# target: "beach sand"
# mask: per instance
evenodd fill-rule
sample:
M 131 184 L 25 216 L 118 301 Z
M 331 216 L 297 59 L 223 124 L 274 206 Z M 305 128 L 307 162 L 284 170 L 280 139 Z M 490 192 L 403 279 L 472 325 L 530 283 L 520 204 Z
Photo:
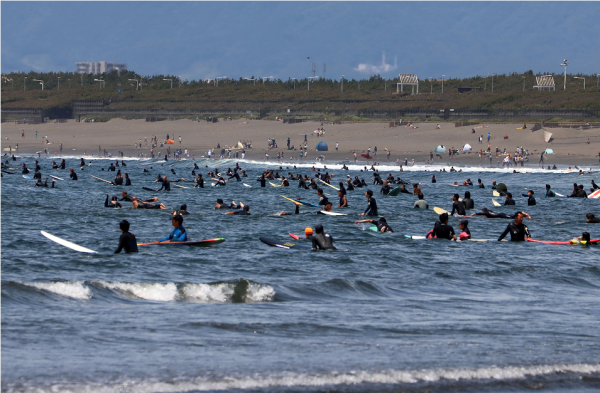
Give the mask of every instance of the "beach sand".
M 221 119 L 218 123 L 198 122 L 187 120 L 148 122 L 142 120 L 114 119 L 108 122 L 82 123 L 71 120 L 65 123 L 22 124 L 2 123 L 2 153 L 6 153 L 9 146 L 14 149 L 18 143 L 18 155 L 24 156 L 48 149 L 48 157 L 60 157 L 59 146 L 63 144 L 62 156 L 96 157 L 105 150 L 115 156 L 121 151 L 128 157 L 137 157 L 141 153 L 150 156 L 150 138 L 157 134 L 159 142 L 165 140 L 167 133 L 176 143 L 155 148 L 154 153 L 163 157 L 170 145 L 172 153 L 176 148 L 189 149 L 191 159 L 205 157 L 209 148 L 214 148 L 218 157 L 217 145 L 234 147 L 240 141 L 251 141 L 253 148 L 246 150 L 246 159 L 263 160 L 268 152 L 270 161 L 275 161 L 278 152 L 283 152 L 285 161 L 299 160 L 300 150 L 287 150 L 287 137 L 297 149 L 303 142 L 306 133 L 309 149 L 307 161 L 313 161 L 321 154 L 329 161 L 353 160 L 353 152 L 357 152 L 359 160 L 366 161 L 359 156 L 377 145 L 378 153 L 374 158 L 376 162 L 388 163 L 385 148 L 391 150 L 390 161 L 407 159 L 423 165 L 429 157 L 429 152 L 439 145 L 461 149 L 468 142 L 472 147 L 474 152 L 450 159 L 447 153 L 434 160 L 436 164 L 469 165 L 490 166 L 489 158 L 479 160 L 477 151 L 487 147 L 487 132 L 491 133 L 492 152 L 498 147 L 512 153 L 521 145 L 530 152 L 530 161 L 527 166 L 537 165 L 540 153 L 547 148 L 553 149 L 555 154 L 545 156 L 545 165 L 576 165 L 599 166 L 600 138 L 600 129 L 585 130 L 560 128 L 546 130 L 553 133 L 553 143 L 544 142 L 544 129 L 533 132 L 529 129 L 519 130 L 524 124 L 490 124 L 472 131 L 475 126 L 455 127 L 453 123 L 441 123 L 441 129 L 436 129 L 436 123 L 415 123 L 417 130 L 403 126 L 390 128 L 388 123 L 370 123 L 331 125 L 323 125 L 326 134 L 322 137 L 317 137 L 314 131 L 322 126 L 320 122 L 313 121 L 295 124 L 285 124 L 280 121 L 247 120 L 239 119 L 228 121 Z M 315 152 L 315 145 L 320 142 L 325 142 L 330 149 L 326 152 Z M 268 138 L 275 138 L 278 148 L 268 151 L 267 146 Z M 491 165 L 503 160 L 503 156 L 496 158 L 495 153 Z M 142 139 L 142 150 L 133 146 Z M 480 135 L 484 137 L 483 145 L 477 142 Z M 45 145 L 43 140 L 47 136 L 51 144 Z M 25 130 L 25 137 L 21 138 L 21 130 Z M 148 137 L 148 145 L 144 144 L 144 137 Z M 339 142 L 339 151 L 334 149 Z M 183 139 L 180 146 L 178 136 Z M 589 137 L 590 144 L 585 144 Z

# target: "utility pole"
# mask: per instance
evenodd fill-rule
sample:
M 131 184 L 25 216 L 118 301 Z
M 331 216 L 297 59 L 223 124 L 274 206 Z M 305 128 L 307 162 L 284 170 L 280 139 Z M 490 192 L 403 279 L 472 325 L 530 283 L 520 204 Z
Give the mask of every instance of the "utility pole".
M 326 71 L 326 63 L 324 63 L 323 66 L 323 79 L 325 79 Z
M 566 74 L 567 68 L 567 59 L 564 59 L 564 63 L 559 66 L 563 66 L 565 67 L 564 72 L 564 90 L 566 90 L 566 78 L 567 72 Z
M 341 94 L 343 94 L 343 88 L 344 76 L 346 75 L 342 75 L 341 82 Z

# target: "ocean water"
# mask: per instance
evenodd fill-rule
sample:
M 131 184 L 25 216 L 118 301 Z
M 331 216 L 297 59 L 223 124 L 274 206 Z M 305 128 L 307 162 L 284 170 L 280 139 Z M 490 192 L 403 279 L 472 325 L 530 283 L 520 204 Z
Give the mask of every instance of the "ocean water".
M 109 180 L 115 173 L 100 171 L 110 160 L 95 160 L 81 172 L 76 157 L 66 160 L 78 173 L 80 181 L 68 181 L 68 171 L 49 170 L 51 160 L 41 159 L 42 173 L 60 176 L 56 189 L 41 189 L 19 174 L 3 176 L 1 193 L 2 329 L 2 392 L 114 392 L 279 391 L 518 392 L 594 392 L 600 389 L 600 246 L 585 247 L 503 242 L 458 242 L 407 239 L 404 235 L 425 235 L 437 219 L 435 212 L 413 209 L 415 195 L 379 196 L 378 186 L 372 186 L 381 213 L 396 232 L 390 235 L 371 232 L 366 224 L 355 225 L 366 205 L 363 188 L 348 192 L 349 216 L 333 217 L 310 214 L 316 209 L 302 206 L 300 216 L 275 217 L 274 213 L 294 210 L 294 205 L 278 195 L 318 202 L 315 190 L 299 190 L 293 180 L 289 188 L 260 187 L 256 179 L 266 167 L 310 175 L 312 163 L 293 171 L 291 164 L 239 162 L 249 175 L 244 181 L 250 188 L 232 180 L 227 186 L 154 193 L 142 190 L 157 173 L 191 178 L 192 162 L 159 162 L 126 160 L 133 187 L 118 187 L 93 179 L 90 174 Z M 502 212 L 526 211 L 535 219 L 525 221 L 535 239 L 565 241 L 586 231 L 600 239 L 600 225 L 586 224 L 585 213 L 600 215 L 600 199 L 542 198 L 546 182 L 557 192 L 567 195 L 576 181 L 588 188 L 593 176 L 557 171 L 533 170 L 531 174 L 463 167 L 463 173 L 432 172 L 432 167 L 415 167 L 400 173 L 397 166 L 381 166 L 382 178 L 389 173 L 419 183 L 429 205 L 451 210 L 451 194 L 470 190 L 477 209 L 492 208 L 491 180 L 506 183 L 518 206 L 493 208 Z M 171 232 L 170 212 L 185 202 L 189 207 L 184 224 L 191 239 L 226 238 L 226 242 L 209 248 L 147 246 L 137 255 L 113 254 L 120 234 L 117 223 L 126 218 L 139 242 L 155 241 Z M 259 241 L 259 236 L 290 241 L 289 233 L 302 234 L 305 227 L 322 224 L 341 250 L 333 252 L 310 252 L 269 247 Z M 158 196 L 169 210 L 140 210 L 103 208 L 106 192 L 117 196 L 123 189 L 140 197 Z M 511 220 L 471 218 L 468 223 L 474 238 L 496 239 Z M 227 216 L 213 209 L 217 198 L 249 204 L 252 216 Z M 99 252 L 90 255 L 72 251 L 41 236 L 42 230 Z M 337 179 L 358 175 L 370 184 L 371 172 L 359 172 L 360 164 L 344 172 L 337 163 L 327 163 Z M 236 161 L 198 161 L 203 175 L 216 166 L 224 174 Z M 482 179 L 487 188 L 449 186 L 467 179 Z M 536 191 L 538 206 L 528 207 L 522 194 L 530 188 Z M 337 202 L 336 190 L 323 186 L 332 201 Z M 33 166 L 33 158 L 23 158 L 20 162 Z M 435 173 L 439 183 L 430 184 L 431 173 Z M 458 217 L 449 220 L 457 231 Z

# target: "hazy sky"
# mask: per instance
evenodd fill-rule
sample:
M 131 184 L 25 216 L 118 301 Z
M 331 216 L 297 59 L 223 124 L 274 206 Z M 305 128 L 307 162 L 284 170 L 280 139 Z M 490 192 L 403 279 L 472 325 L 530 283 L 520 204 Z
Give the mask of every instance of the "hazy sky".
M 377 73 L 390 79 L 400 73 L 416 73 L 420 77 L 459 77 L 527 71 L 561 73 L 560 62 L 569 59 L 569 73 L 600 73 L 600 2 L 257 2 L 1 2 L 1 68 L 3 73 L 14 71 L 75 71 L 75 62 L 102 61 L 127 63 L 129 69 L 143 75 L 168 74 L 195 80 L 226 75 L 230 78 L 272 76 L 282 79 L 312 77 L 311 65 L 316 62 L 316 75 L 321 76 L 326 62 L 326 78 L 364 78 Z

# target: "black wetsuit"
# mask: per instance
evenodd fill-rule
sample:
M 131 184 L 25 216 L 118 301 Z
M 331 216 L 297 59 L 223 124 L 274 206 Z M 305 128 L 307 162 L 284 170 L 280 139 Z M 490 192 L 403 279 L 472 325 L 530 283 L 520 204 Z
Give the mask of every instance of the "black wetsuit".
M 116 168 L 112 163 L 107 170 L 108 171 L 115 171 L 116 169 Z
M 600 218 L 596 217 L 593 217 L 595 218 L 589 220 L 589 221 L 586 222 L 590 223 L 600 223 Z
M 318 184 L 317 186 L 316 182 L 312 182 L 308 184 L 307 188 L 313 189 L 314 190 L 318 189 Z
M 41 182 L 41 178 L 40 181 L 36 182 L 34 186 L 43 187 L 49 187 L 47 183 L 47 181 L 44 183 Z
M 522 224 L 522 223 L 517 225 L 514 222 L 509 224 L 503 233 L 499 237 L 498 241 L 500 241 L 510 232 L 511 237 L 511 241 L 524 241 L 526 237 L 530 238 L 531 236 L 528 229 L 526 225 Z
M 117 250 L 113 253 L 120 253 L 124 248 L 125 253 L 129 253 L 138 252 L 137 242 L 134 234 L 130 233 L 131 232 L 126 232 L 121 235 L 119 240 L 119 244 Z
M 507 198 L 505 201 L 504 206 L 511 205 L 516 205 L 515 201 L 511 198 Z
M 352 183 L 351 182 L 347 184 L 346 189 L 349 191 L 353 191 L 354 189 L 354 187 Z
M 159 209 L 161 208 L 159 204 L 145 203 L 138 201 L 138 209 Z
M 263 177 L 260 178 L 256 180 L 260 182 L 261 187 L 265 187 L 266 185 L 266 179 Z
M 125 179 L 125 186 L 130 186 L 132 185 L 131 181 L 129 177 L 128 177 L 126 178 Z
M 463 201 L 462 201 L 466 210 L 473 209 L 474 209 L 474 201 L 470 198 L 464 198 Z
M 382 222 L 381 219 L 377 221 L 373 221 L 372 224 L 376 226 L 378 230 L 378 232 L 381 232 L 381 229 L 385 227 L 385 231 L 393 233 L 394 232 L 392 228 L 389 225 L 389 224 Z
M 78 180 L 78 178 L 75 172 L 71 172 L 73 173 L 70 173 L 70 178 L 73 180 Z
M 365 215 L 372 216 L 377 216 L 378 214 L 377 204 L 375 199 L 371 197 L 369 198 L 368 199 L 368 205 L 364 213 Z
M 451 240 L 455 234 L 453 227 L 447 224 L 441 224 L 437 226 L 436 226 L 431 233 L 431 237 L 433 238 L 434 237 L 442 239 L 446 239 Z
M 533 196 L 529 196 L 528 199 L 528 206 L 535 206 L 536 204 L 536 200 Z
M 168 180 L 164 180 L 163 179 L 161 188 L 156 191 L 160 191 L 164 189 L 165 191 L 169 191 L 171 190 L 170 185 L 170 181 Z
M 189 215 L 190 213 L 186 210 L 177 210 L 176 212 L 175 210 L 175 215 Z
M 196 179 L 196 186 L 194 187 L 200 188 L 204 188 L 204 179 L 202 178 L 198 178 L 200 179 Z
M 229 180 L 233 178 L 236 178 L 237 181 L 241 181 L 241 179 L 238 173 L 236 172 L 235 172 L 227 179 Z
M 28 174 L 30 173 L 27 167 L 23 167 L 22 172 L 22 174 Z
M 400 193 L 405 193 L 410 194 L 410 192 L 404 188 L 405 189 L 401 189 Z
M 117 200 L 117 202 L 113 204 L 114 203 L 109 202 L 109 197 L 107 194 L 104 206 L 108 208 L 122 208 L 122 206 Z
M 41 181 L 41 177 L 42 177 L 40 172 L 38 172 L 34 174 L 33 179 L 40 179 Z
M 591 183 L 593 188 L 595 189 L 593 190 L 600 189 L 600 185 L 599 187 L 595 182 L 593 182 Z
M 215 184 L 215 186 L 226 186 L 226 184 L 224 180 L 218 180 Z
M 390 194 L 389 193 L 392 189 L 389 185 L 384 185 L 380 190 L 380 194 L 386 195 Z
M 318 205 L 320 205 L 324 206 L 329 202 L 327 197 L 323 196 L 319 198 L 321 199 L 320 200 Z
M 509 215 L 505 213 L 496 213 L 490 210 L 487 211 L 479 213 L 475 213 L 475 215 L 482 215 L 488 218 L 499 218 L 514 219 L 515 216 L 513 215 Z
M 465 206 L 463 202 L 461 201 L 457 201 L 453 203 L 453 207 L 452 210 L 451 215 L 454 215 L 455 212 L 459 215 L 463 216 L 466 215 Z
M 308 188 L 304 179 L 299 179 L 298 188 L 301 188 L 308 189 Z
M 314 235 L 311 240 L 313 249 L 324 250 L 336 250 L 336 249 L 333 245 L 333 238 L 328 234 L 319 233 L 319 234 Z
M 241 211 L 237 211 L 232 214 L 236 215 L 251 215 L 250 213 L 244 210 L 239 210 Z
M 119 201 L 133 202 L 133 197 L 129 195 L 126 195 L 119 199 Z
M 121 176 L 116 176 L 114 180 L 114 184 L 117 185 L 123 185 L 123 177 Z
M 66 162 L 64 161 L 62 161 L 59 167 L 59 168 L 64 170 L 65 168 L 66 170 Z

